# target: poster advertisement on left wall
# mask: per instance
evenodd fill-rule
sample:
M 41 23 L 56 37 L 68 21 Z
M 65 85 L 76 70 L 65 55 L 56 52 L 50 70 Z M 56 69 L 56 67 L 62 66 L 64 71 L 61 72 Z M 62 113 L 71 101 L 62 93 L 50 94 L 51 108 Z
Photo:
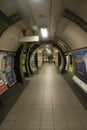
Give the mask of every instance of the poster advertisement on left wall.
M 8 53 L 6 57 L 5 65 L 6 71 L 6 78 L 8 82 L 8 84 L 10 87 L 16 83 L 16 77 L 14 71 L 14 54 L 12 53 Z
M 6 91 L 7 89 L 7 87 L 4 82 L 3 76 L 2 72 L 3 74 L 2 70 L 3 72 L 2 67 L 3 59 L 3 55 L 4 54 L 0 53 L 0 95 Z

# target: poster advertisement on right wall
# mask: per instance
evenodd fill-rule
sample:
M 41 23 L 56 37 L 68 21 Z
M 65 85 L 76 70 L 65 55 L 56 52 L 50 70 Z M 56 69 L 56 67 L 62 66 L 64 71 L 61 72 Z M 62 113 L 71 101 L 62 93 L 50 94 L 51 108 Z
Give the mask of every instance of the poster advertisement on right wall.
M 87 50 L 85 49 L 83 50 L 78 50 L 73 52 L 74 56 L 75 56 L 76 70 L 75 75 L 81 80 L 85 83 L 87 84 Z

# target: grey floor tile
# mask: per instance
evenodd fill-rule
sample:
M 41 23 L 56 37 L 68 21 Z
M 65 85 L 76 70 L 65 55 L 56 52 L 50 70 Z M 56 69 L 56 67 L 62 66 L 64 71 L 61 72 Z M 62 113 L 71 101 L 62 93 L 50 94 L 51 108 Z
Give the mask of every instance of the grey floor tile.
M 75 114 L 73 115 L 77 114 L 77 111 L 76 110 L 72 108 L 73 109 L 67 109 L 65 110 L 64 108 L 64 112 L 66 115 L 73 114 L 71 115 Z
M 45 128 L 43 129 L 47 128 L 45 129 L 50 128 L 48 129 L 53 128 L 54 128 L 54 122 L 52 121 L 41 121 L 41 127 L 39 128 Z
M 27 129 L 17 128 L 19 129 L 13 128 L 10 130 L 25 130 Z
M 81 122 L 84 129 L 87 129 L 87 120 L 85 120 Z
M 56 109 L 60 109 L 63 108 L 62 105 L 58 104 L 53 104 L 53 112 L 55 108 Z
M 38 128 L 39 130 L 40 126 L 40 121 L 29 121 L 26 128 L 29 129 L 34 128 Z
M 58 120 L 59 121 L 55 121 L 55 129 L 58 129 L 56 128 L 61 129 L 68 129 L 69 127 L 67 121 L 63 121 L 62 119 L 62 121 Z
M 85 114 L 87 117 L 87 110 L 84 110 L 86 109 L 79 107 L 81 108 L 75 110 L 78 112 L 76 113 L 80 115 L 81 114 Z
M 65 115 L 60 113 L 61 114 L 54 114 L 54 121 L 66 121 L 66 116 Z
M 9 128 L 0 128 L 0 130 L 12 130 Z
M 67 114 L 65 115 L 68 122 L 69 121 L 80 121 L 80 119 L 78 115 L 76 114 Z
M 77 129 L 75 128 L 79 129 L 83 129 L 83 127 L 80 121 L 68 121 L 69 127 L 71 129 Z
M 28 128 L 25 130 L 41 130 L 38 128 Z
M 42 113 L 42 111 L 37 110 L 33 110 L 28 113 L 29 114 L 38 114 L 38 115 Z
M 15 121 L 15 122 L 12 128 L 15 129 L 25 129 L 27 125 L 28 121 Z
M 53 115 L 54 114 L 49 114 L 51 113 L 47 114 L 42 114 L 41 119 L 41 121 L 53 121 L 54 120 Z
M 29 121 L 40 121 L 41 119 L 41 115 L 37 114 L 35 114 L 31 115 L 33 114 L 29 115 Z
M 78 116 L 81 121 L 83 121 L 87 120 L 87 115 L 85 114 L 80 114 L 79 112 Z
M 55 130 L 71 130 L 68 128 L 55 128 Z
M 53 128 L 40 128 L 40 130 L 56 130 Z
M 64 110 L 62 108 L 61 106 L 61 108 L 57 109 L 59 108 L 53 108 L 53 113 L 58 115 L 59 114 L 64 114 Z
M 29 115 L 20 115 L 17 117 L 17 121 L 28 121 L 29 119 Z
M 87 130 L 87 129 L 81 128 L 71 128 L 68 130 Z
M 12 128 L 13 124 L 14 126 L 14 121 L 3 121 L 0 126 L 0 129 L 3 129 L 1 128 L 6 129 L 7 128 L 8 129 Z
M 54 113 L 50 110 L 49 111 L 47 110 L 48 111 L 45 110 L 43 111 L 42 112 L 43 115 L 50 114 Z
M 14 114 L 8 114 L 5 119 L 5 121 L 15 121 L 18 117 L 18 115 Z
M 44 108 L 52 109 L 53 105 L 52 107 L 52 103 L 51 105 L 47 104 L 49 105 L 45 104 L 47 105 L 42 105 L 43 108 L 46 109 Z

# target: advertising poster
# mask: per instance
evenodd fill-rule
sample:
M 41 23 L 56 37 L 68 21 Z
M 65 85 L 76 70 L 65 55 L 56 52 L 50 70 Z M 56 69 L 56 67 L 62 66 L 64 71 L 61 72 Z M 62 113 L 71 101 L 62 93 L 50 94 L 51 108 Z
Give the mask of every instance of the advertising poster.
M 3 54 L 0 54 L 0 95 L 6 91 L 7 89 L 7 87 L 4 83 L 2 72 L 2 66 L 3 58 Z
M 5 68 L 6 66 L 6 76 L 8 83 L 9 86 L 12 86 L 16 81 L 16 77 L 13 69 L 14 65 L 14 54 L 10 53 L 6 56 Z
M 76 51 L 74 52 L 76 65 L 76 74 L 75 75 L 81 80 L 85 83 L 87 84 L 87 50 L 78 50 L 80 51 Z

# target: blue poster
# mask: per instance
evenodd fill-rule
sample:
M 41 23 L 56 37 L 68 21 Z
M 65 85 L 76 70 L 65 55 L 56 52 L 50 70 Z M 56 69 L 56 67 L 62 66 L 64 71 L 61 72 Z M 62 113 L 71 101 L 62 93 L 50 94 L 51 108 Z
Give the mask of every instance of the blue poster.
M 5 68 L 6 66 L 6 78 L 9 86 L 12 86 L 16 81 L 16 77 L 14 71 L 14 67 L 13 69 L 14 65 L 14 54 L 10 53 L 6 56 Z
M 78 50 L 80 51 L 76 51 L 74 52 L 76 65 L 76 74 L 75 75 L 81 80 L 86 83 L 87 83 L 87 50 Z

